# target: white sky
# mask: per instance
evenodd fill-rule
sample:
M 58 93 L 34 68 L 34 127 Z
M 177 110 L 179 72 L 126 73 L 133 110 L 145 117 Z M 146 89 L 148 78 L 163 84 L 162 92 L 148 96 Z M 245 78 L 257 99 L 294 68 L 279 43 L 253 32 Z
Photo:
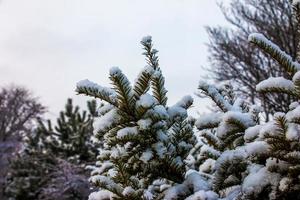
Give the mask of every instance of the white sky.
M 73 97 L 77 103 L 82 104 L 89 98 L 76 96 L 74 90 L 77 81 L 87 78 L 102 85 L 109 86 L 108 71 L 111 66 L 119 66 L 132 82 L 140 70 L 145 64 L 139 40 L 146 35 L 152 35 L 155 44 L 155 48 L 159 50 L 160 64 L 166 79 L 166 85 L 170 104 L 175 103 L 182 95 L 191 94 L 196 91 L 198 82 L 205 73 L 200 66 L 207 66 L 207 49 L 205 45 L 209 38 L 204 29 L 204 25 L 222 25 L 227 24 L 214 0 L 105 0 L 0 0 L 0 87 L 13 83 L 25 86 L 34 92 L 54 116 L 63 108 L 67 97 Z M 197 98 L 199 110 L 204 109 L 205 101 L 201 101 Z

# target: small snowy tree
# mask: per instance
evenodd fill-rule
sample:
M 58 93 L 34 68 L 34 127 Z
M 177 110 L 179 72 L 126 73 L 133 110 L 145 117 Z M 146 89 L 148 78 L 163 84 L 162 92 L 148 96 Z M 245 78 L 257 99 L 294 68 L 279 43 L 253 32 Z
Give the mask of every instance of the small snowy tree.
M 241 99 L 236 97 L 230 84 L 226 84 L 216 87 L 201 81 L 198 88 L 201 91 L 198 93 L 200 97 L 208 97 L 213 100 L 216 106 L 213 113 L 202 115 L 195 121 L 195 125 L 199 132 L 199 142 L 191 151 L 188 161 L 190 167 L 198 171 L 191 173 L 181 185 L 176 188 L 190 188 L 190 185 L 195 186 L 191 189 L 169 189 L 169 195 L 167 199 L 207 199 L 212 200 L 231 195 L 236 192 L 236 187 L 239 187 L 247 173 L 247 167 L 250 162 L 246 159 L 245 154 L 237 151 L 238 148 L 242 148 L 246 141 L 245 132 L 246 130 L 259 122 L 258 116 L 259 110 L 257 107 L 248 105 Z
M 96 158 L 97 151 L 97 145 L 92 142 L 93 128 L 92 126 L 94 117 L 97 115 L 96 110 L 97 106 L 96 101 L 88 101 L 87 104 L 88 111 L 84 111 L 80 112 L 79 106 L 73 106 L 72 99 L 68 99 L 65 106 L 65 110 L 60 112 L 59 118 L 57 118 L 57 124 L 53 128 L 51 121 L 49 120 L 45 123 L 41 120 L 39 120 L 39 124 L 37 130 L 29 137 L 27 137 L 27 150 L 36 150 L 39 148 L 49 151 L 63 159 L 68 159 L 78 163 L 83 163 L 91 161 Z
M 280 77 L 272 77 L 259 83 L 256 87 L 258 92 L 269 94 L 272 93 L 283 93 L 292 96 L 299 101 L 290 104 L 290 110 L 286 113 L 275 113 L 274 120 L 264 125 L 252 133 L 257 139 L 252 144 L 256 144 L 259 140 L 267 143 L 267 151 L 257 154 L 266 154 L 267 152 L 268 157 L 265 161 L 264 165 L 256 165 L 256 168 L 252 168 L 251 172 L 245 179 L 242 186 L 242 194 L 241 198 L 246 199 L 300 199 L 300 156 L 300 119 L 299 111 L 300 87 L 300 64 L 294 60 L 277 46 L 270 41 L 261 34 L 254 33 L 249 36 L 249 41 L 257 46 L 277 61 L 287 73 L 291 74 L 292 78 L 291 80 Z
M 165 189 L 174 183 L 181 183 L 184 179 L 186 168 L 184 161 L 195 141 L 191 123 L 187 118 L 187 109 L 192 105 L 193 101 L 189 95 L 185 97 L 173 106 L 167 106 L 167 91 L 164 85 L 165 81 L 158 63 L 157 50 L 153 48 L 151 36 L 143 38 L 141 42 L 145 51 L 142 53 L 146 56 L 147 66 L 140 73 L 132 86 L 129 81 L 119 68 L 115 67 L 111 68 L 109 77 L 112 83 L 112 89 L 100 86 L 88 80 L 84 80 L 79 82 L 76 90 L 79 94 L 83 94 L 103 100 L 107 103 L 98 111 L 101 116 L 94 122 L 95 133 L 96 137 L 104 142 L 104 147 L 100 153 L 98 160 L 92 174 L 91 180 L 100 190 L 90 195 L 90 200 L 119 199 L 125 200 L 162 198 L 162 194 Z
M 253 106 L 251 107 L 245 103 L 242 99 L 236 97 L 236 96 L 232 91 L 232 87 L 227 84 L 219 88 L 209 85 L 204 82 L 200 82 L 199 89 L 207 96 L 211 98 L 218 107 L 218 111 L 199 117 L 195 124 L 198 130 L 200 130 L 200 138 L 203 144 L 200 149 L 198 156 L 198 162 L 201 162 L 199 169 L 201 173 L 206 173 L 213 174 L 213 178 L 212 180 L 215 190 L 219 192 L 233 186 L 240 184 L 242 180 L 242 173 L 246 170 L 247 162 L 244 157 L 234 152 L 234 150 L 245 144 L 245 133 L 246 129 L 259 123 L 258 118 L 259 108 Z
M 221 10 L 228 24 L 224 27 L 216 26 L 211 26 L 207 29 L 210 40 L 208 47 L 209 58 L 211 65 L 212 77 L 216 82 L 225 81 L 232 81 L 235 86 L 235 90 L 239 92 L 239 95 L 244 97 L 253 104 L 260 103 L 263 109 L 262 118 L 266 121 L 270 121 L 269 117 L 275 112 L 288 110 L 288 106 L 293 100 L 291 96 L 280 94 L 270 97 L 257 92 L 255 86 L 260 82 L 270 76 L 279 76 L 290 77 L 273 59 L 256 49 L 251 48 L 251 46 L 247 41 L 248 35 L 253 32 L 260 32 L 267 36 L 279 46 L 285 49 L 287 53 L 294 57 L 297 55 L 297 45 L 299 41 L 297 29 L 297 23 L 294 19 L 292 6 L 290 4 L 289 0 L 278 0 L 274 1 L 266 0 L 229 0 L 223 4 L 224 1 L 218 1 Z
M 96 115 L 96 109 L 97 105 L 95 101 L 87 101 L 88 111 L 80 112 L 79 106 L 73 106 L 72 100 L 68 98 L 64 111 L 60 111 L 60 115 L 57 121 L 57 125 L 53 127 L 49 119 L 46 124 L 40 120 L 38 122 L 38 127 L 30 134 L 25 137 L 24 150 L 18 153 L 17 157 L 11 161 L 10 167 L 5 187 L 5 193 L 7 197 L 17 200 L 34 199 L 44 200 L 49 199 L 86 199 L 89 192 L 88 172 L 82 164 L 85 165 L 94 160 L 98 151 L 97 146 L 91 140 L 93 132 L 93 126 L 92 128 L 93 119 Z
M 44 186 L 50 178 L 50 174 L 55 171 L 55 166 L 57 165 L 57 161 L 53 155 L 49 154 L 43 154 L 39 152 L 32 152 L 29 154 L 21 154 L 17 155 L 17 158 L 12 161 L 6 177 L 5 190 L 5 196 L 12 200 L 26 200 L 39 199 L 38 196 Z

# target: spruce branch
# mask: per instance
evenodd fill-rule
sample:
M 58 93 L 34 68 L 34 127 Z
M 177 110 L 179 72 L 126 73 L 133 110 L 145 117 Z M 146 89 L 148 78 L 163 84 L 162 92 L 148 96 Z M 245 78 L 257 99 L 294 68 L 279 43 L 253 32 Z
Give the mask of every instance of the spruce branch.
M 119 109 L 123 110 L 123 111 L 128 113 L 132 113 L 133 109 L 134 109 L 135 101 L 132 90 L 132 88 L 128 79 L 127 78 L 118 67 L 112 67 L 110 71 L 110 80 L 112 81 L 113 87 L 117 95 L 117 99 L 119 107 Z
M 165 82 L 165 80 L 163 76 L 159 67 L 158 58 L 157 53 L 159 52 L 155 49 L 153 49 L 152 38 L 151 36 L 147 36 L 142 39 L 141 43 L 145 52 L 142 54 L 146 56 L 146 58 L 147 64 L 155 70 L 151 78 L 151 84 L 154 96 L 161 105 L 166 105 L 167 101 L 167 91 L 164 86 Z
M 206 83 L 207 82 L 200 81 L 199 84 L 198 89 L 202 91 L 205 95 L 211 98 L 214 102 L 222 111 L 226 112 L 231 110 L 232 109 L 232 105 L 223 97 L 217 89 L 217 88 L 213 86 Z M 198 96 L 202 97 L 199 95 L 198 95 Z
M 300 64 L 292 59 L 292 57 L 287 54 L 283 51 L 276 45 L 269 40 L 263 35 L 258 33 L 251 33 L 248 38 L 249 42 L 253 43 L 266 53 L 268 54 L 280 64 L 285 70 L 293 75 L 300 69 Z
M 151 79 L 152 74 L 154 73 L 154 69 L 152 67 L 146 66 L 140 73 L 138 76 L 138 77 L 135 82 L 133 89 L 135 97 L 135 99 L 138 99 L 149 90 L 149 87 Z
M 261 82 L 256 86 L 256 90 L 261 93 L 283 93 L 297 97 L 297 93 L 295 91 L 295 87 L 293 82 L 282 77 L 271 77 Z
M 297 95 L 298 98 L 300 98 L 300 72 L 297 72 L 293 77 L 292 81 L 293 81 L 294 86 L 295 90 L 294 88 L 294 94 Z
M 115 106 L 116 107 L 118 107 L 118 103 L 116 97 L 116 93 L 112 90 L 109 88 L 103 87 L 86 79 L 85 80 L 79 81 L 77 84 L 76 91 L 78 94 L 82 94 L 93 97 L 98 98 L 101 100 L 103 100 Z
M 158 60 L 159 62 L 158 55 L 157 57 L 158 50 L 154 49 L 153 48 L 152 37 L 150 36 L 145 36 L 141 41 L 142 46 L 145 51 L 144 51 L 143 55 L 147 56 L 146 57 L 147 64 L 153 68 L 155 70 L 160 70 Z

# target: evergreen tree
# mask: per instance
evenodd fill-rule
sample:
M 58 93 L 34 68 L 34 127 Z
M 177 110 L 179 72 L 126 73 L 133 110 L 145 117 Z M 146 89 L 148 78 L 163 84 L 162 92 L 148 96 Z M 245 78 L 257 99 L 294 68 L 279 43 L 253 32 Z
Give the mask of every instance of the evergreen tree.
M 10 166 L 8 173 L 6 177 L 5 191 L 5 196 L 12 200 L 28 200 L 39 199 L 38 196 L 46 182 L 51 179 L 51 175 L 55 170 L 57 164 L 57 160 L 55 159 L 53 155 L 46 153 L 36 152 L 32 152 L 29 154 L 21 154 L 17 155 L 17 158 L 13 160 Z
M 244 133 L 247 128 L 258 123 L 259 118 L 258 115 L 260 110 L 258 107 L 249 105 L 242 99 L 236 97 L 230 84 L 226 84 L 218 87 L 208 84 L 204 82 L 200 82 L 199 87 L 201 94 L 198 95 L 201 97 L 210 97 L 218 108 L 213 111 L 215 112 L 202 115 L 196 120 L 195 125 L 199 131 L 202 146 L 199 146 L 204 150 L 200 150 L 200 155 L 198 151 L 193 152 L 200 158 L 196 161 L 201 162 L 205 160 L 210 156 L 214 155 L 212 152 L 208 152 L 211 148 L 219 152 L 223 152 L 227 150 L 231 150 L 243 145 L 245 144 Z M 216 154 L 213 158 L 219 158 Z M 199 166 L 199 163 L 196 165 Z
M 195 121 L 195 125 L 199 132 L 199 142 L 191 151 L 188 161 L 190 167 L 198 171 L 192 175 L 201 183 L 194 182 L 193 185 L 198 185 L 197 189 L 182 190 L 182 188 L 188 188 L 191 181 L 189 176 L 182 184 L 169 189 L 169 193 L 173 192 L 172 196 L 167 196 L 167 199 L 205 199 L 214 200 L 220 198 L 226 198 L 233 195 L 240 190 L 239 184 L 242 184 L 243 180 L 248 173 L 247 168 L 251 162 L 248 157 L 256 155 L 248 146 L 245 146 L 250 137 L 247 133 L 248 129 L 259 123 L 259 119 L 258 115 L 260 110 L 257 106 L 250 106 L 244 101 L 235 95 L 230 84 L 227 84 L 216 87 L 201 81 L 198 88 L 200 91 L 199 96 L 204 97 L 208 97 L 213 100 L 216 106 L 213 113 L 209 113 L 201 116 Z
M 201 163 L 199 168 L 200 172 L 205 173 L 213 174 L 212 182 L 216 191 L 226 190 L 228 188 L 241 183 L 242 179 L 242 173 L 246 170 L 247 164 L 242 156 L 233 154 L 229 156 L 229 152 L 234 152 L 234 150 L 244 145 L 245 145 L 245 132 L 248 128 L 258 124 L 258 119 L 259 109 L 255 106 L 250 107 L 245 101 L 237 97 L 232 91 L 232 87 L 229 85 L 225 85 L 221 88 L 217 88 L 202 81 L 199 85 L 199 89 L 207 96 L 211 98 L 218 107 L 219 110 L 209 114 L 200 117 L 195 124 L 200 133 L 200 138 L 203 143 L 199 152 L 197 161 Z
M 297 101 L 290 104 L 289 112 L 283 113 L 276 113 L 274 116 L 274 120 L 262 126 L 259 131 L 254 132 L 257 139 L 265 141 L 268 146 L 268 150 L 267 153 L 268 157 L 265 161 L 265 165 L 260 167 L 260 168 L 246 177 L 242 193 L 242 199 L 254 199 L 258 198 L 263 199 L 300 199 L 300 178 L 300 147 L 299 143 L 300 139 L 300 118 L 299 111 L 300 107 L 298 102 L 300 98 L 299 94 L 300 82 L 300 64 L 292 59 L 292 57 L 287 54 L 261 34 L 254 33 L 249 36 L 249 41 L 257 46 L 276 60 L 284 70 L 293 77 L 290 79 L 286 79 L 282 77 L 271 77 L 259 83 L 256 87 L 259 92 L 268 94 L 271 93 L 283 93 L 294 97 Z M 261 176 L 254 182 L 252 180 L 254 176 Z M 264 182 L 260 182 L 261 178 L 265 178 Z M 259 152 L 262 154 L 266 154 L 266 152 Z
M 4 197 L 5 176 L 7 175 L 9 165 L 9 161 L 14 155 L 22 146 L 21 137 L 31 133 L 30 132 L 34 129 L 36 119 L 42 116 L 45 111 L 45 107 L 39 102 L 38 98 L 34 97 L 32 93 L 27 89 L 23 87 L 11 85 L 12 86 L 0 88 L 0 170 L 0 199 L 3 199 Z
M 206 181 L 202 179 L 196 190 L 187 190 L 190 183 L 189 176 L 183 183 L 168 189 L 174 193 L 165 199 L 208 199 L 212 200 L 221 199 L 231 200 L 236 199 L 250 200 L 259 199 L 265 200 L 270 199 L 275 200 L 300 199 L 299 191 L 300 189 L 300 148 L 299 144 L 300 138 L 300 106 L 299 101 L 300 95 L 300 64 L 261 34 L 254 33 L 249 36 L 249 41 L 259 47 L 277 62 L 283 71 L 292 78 L 278 77 L 271 77 L 263 81 L 256 85 L 257 92 L 267 95 L 270 99 L 274 98 L 273 94 L 284 94 L 297 101 L 291 103 L 287 112 L 279 112 L 274 114 L 271 121 L 265 124 L 259 124 L 258 114 L 257 109 L 250 109 L 244 106 L 242 102 L 234 99 L 230 92 L 226 92 L 222 95 L 223 91 L 204 83 L 200 83 L 200 88 L 216 102 L 222 113 L 215 113 L 211 114 L 207 117 L 200 117 L 195 123 L 196 127 L 202 131 L 201 137 L 202 143 L 194 148 L 194 153 L 200 152 L 198 156 L 200 167 L 199 175 L 207 177 Z M 298 11 L 299 5 L 299 1 L 295 1 L 296 5 L 295 11 Z M 242 105 L 236 107 L 232 105 Z
M 38 127 L 30 134 L 25 137 L 24 151 L 20 152 L 16 159 L 12 160 L 7 178 L 5 194 L 11 199 L 16 200 L 36 199 L 43 200 L 55 199 L 68 200 L 81 200 L 86 199 L 89 192 L 89 184 L 87 180 L 87 171 L 84 166 L 95 159 L 98 151 L 98 145 L 94 144 L 91 139 L 93 134 L 93 119 L 97 114 L 96 109 L 97 105 L 95 100 L 87 102 L 89 111 L 80 112 L 79 106 L 73 106 L 72 100 L 68 99 L 64 111 L 60 111 L 60 115 L 57 121 L 57 125 L 53 127 L 49 119 L 46 124 L 40 119 L 38 122 Z
M 184 161 L 195 141 L 191 123 L 187 118 L 187 114 L 186 110 L 191 106 L 193 101 L 189 95 L 185 97 L 173 106 L 167 106 L 167 91 L 164 86 L 165 81 L 158 63 L 157 50 L 153 48 L 152 40 L 149 36 L 144 38 L 141 42 L 145 51 L 143 53 L 146 57 L 147 65 L 139 74 L 133 86 L 119 68 L 115 67 L 111 68 L 109 77 L 113 85 L 112 89 L 100 86 L 88 80 L 79 81 L 76 91 L 81 94 L 85 94 L 105 101 L 106 105 L 99 110 L 100 116 L 96 121 L 94 126 L 97 138 L 104 141 L 104 148 L 100 153 L 98 160 L 92 174 L 91 180 L 100 190 L 90 195 L 90 199 L 100 200 L 101 199 L 121 199 L 123 200 L 163 198 L 162 192 L 172 184 L 183 182 L 186 168 Z
M 291 96 L 281 94 L 277 94 L 271 98 L 257 92 L 255 86 L 257 84 L 270 76 L 282 76 L 287 78 L 291 78 L 289 74 L 280 67 L 271 57 L 257 50 L 253 49 L 247 41 L 248 35 L 253 32 L 258 32 L 262 33 L 268 37 L 293 57 L 297 57 L 297 47 L 299 39 L 297 29 L 297 23 L 293 16 L 293 9 L 288 0 L 278 0 L 274 1 L 266 0 L 231 0 L 228 8 L 220 4 L 221 9 L 230 27 L 209 27 L 207 30 L 210 37 L 209 50 L 210 55 L 209 58 L 212 68 L 208 70 L 212 72 L 212 77 L 217 83 L 221 81 L 233 81 L 236 90 L 252 104 L 261 103 L 265 116 L 267 122 L 271 113 L 282 111 L 288 111 L 289 105 L 293 100 Z
M 73 106 L 72 99 L 68 99 L 65 106 L 65 110 L 60 112 L 59 118 L 57 120 L 57 124 L 53 127 L 51 122 L 49 119 L 45 124 L 42 120 L 38 120 L 39 124 L 34 136 L 28 139 L 27 144 L 35 149 L 38 145 L 42 145 L 45 150 L 50 151 L 54 154 L 64 159 L 68 159 L 77 162 L 88 162 L 93 160 L 96 158 L 97 150 L 97 145 L 93 143 L 92 138 L 93 132 L 93 128 L 92 126 L 94 117 L 97 115 L 96 109 L 97 107 L 96 101 L 88 101 L 87 104 L 88 111 L 80 111 L 78 106 Z

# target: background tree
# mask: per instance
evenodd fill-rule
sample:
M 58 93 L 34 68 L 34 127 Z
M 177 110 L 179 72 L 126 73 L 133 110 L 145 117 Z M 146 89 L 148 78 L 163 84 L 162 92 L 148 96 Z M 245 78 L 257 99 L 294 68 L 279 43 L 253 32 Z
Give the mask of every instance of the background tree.
M 39 144 L 44 145 L 43 149 L 44 148 L 63 159 L 67 159 L 83 163 L 94 160 L 96 157 L 97 151 L 97 145 L 92 141 L 93 137 L 93 122 L 94 118 L 97 114 L 96 110 L 97 104 L 95 100 L 89 101 L 88 100 L 87 105 L 88 111 L 85 110 L 81 112 L 79 106 L 73 106 L 72 99 L 68 99 L 64 111 L 61 111 L 55 126 L 53 126 L 50 120 L 43 122 L 42 120 L 38 120 L 38 125 L 37 129 L 32 137 L 28 138 L 27 144 L 33 146 L 33 148 L 37 148 Z
M 45 107 L 39 103 L 37 98 L 33 97 L 29 90 L 25 88 L 16 86 L 11 86 L 8 88 L 2 88 L 0 95 L 0 140 L 3 141 L 7 140 L 10 136 L 19 136 L 30 133 L 32 129 L 32 125 L 35 120 L 41 117 L 41 116 L 45 111 Z
M 184 180 L 186 169 L 186 165 L 184 161 L 196 140 L 193 134 L 192 124 L 187 118 L 187 109 L 193 104 L 193 99 L 189 96 L 185 97 L 173 106 L 167 106 L 167 91 L 164 85 L 164 78 L 158 64 L 157 50 L 153 48 L 152 38 L 148 36 L 141 41 L 148 65 L 140 72 L 133 86 L 120 69 L 116 67 L 111 68 L 109 77 L 112 82 L 113 88 L 103 87 L 88 80 L 79 81 L 76 91 L 80 94 L 88 95 L 105 101 L 105 105 L 99 111 L 100 116 L 95 123 L 95 131 L 96 137 L 104 141 L 104 148 L 100 153 L 92 174 L 91 181 L 100 191 L 91 194 L 89 199 L 102 200 L 112 199 L 133 200 L 163 199 L 162 193 L 169 187 Z
M 44 154 L 40 152 L 36 151 L 36 152 L 18 154 L 16 159 L 14 159 L 11 163 L 6 179 L 5 191 L 5 195 L 7 199 L 20 200 L 25 200 L 38 199 L 38 196 L 45 184 L 51 179 L 51 175 L 55 170 L 56 166 L 58 163 L 54 156 L 50 154 L 46 153 Z
M 21 147 L 21 141 L 22 136 L 28 134 L 32 131 L 34 123 L 38 117 L 39 119 L 45 111 L 45 107 L 38 101 L 38 99 L 31 94 L 30 91 L 23 87 L 17 86 L 12 86 L 0 89 L 0 170 L 0 199 L 4 198 L 3 195 L 3 185 L 5 181 L 4 178 L 6 175 L 9 163 L 9 159 L 11 159 L 13 154 Z
M 80 111 L 79 107 L 72 104 L 72 99 L 68 99 L 64 110 L 62 111 L 57 119 L 57 123 L 54 127 L 49 119 L 45 122 L 38 118 L 38 127 L 25 137 L 24 150 L 18 154 L 17 158 L 12 161 L 7 178 L 5 193 L 9 198 L 16 200 L 36 199 L 43 200 L 55 199 L 68 200 L 80 200 L 87 199 L 90 190 L 90 186 L 88 182 L 88 172 L 85 168 L 86 164 L 96 159 L 96 155 L 98 150 L 96 145 L 92 142 L 93 128 L 93 118 L 97 115 L 96 110 L 97 105 L 95 101 L 87 101 L 88 111 Z
M 236 0 L 232 0 L 229 8 L 219 5 L 231 27 L 230 29 L 222 27 L 208 27 L 207 31 L 210 37 L 209 50 L 210 54 L 209 59 L 211 63 L 212 67 L 211 71 L 214 79 L 217 82 L 230 80 L 234 83 L 237 91 L 245 97 L 253 104 L 260 101 L 266 115 L 265 121 L 269 121 L 269 114 L 279 111 L 288 111 L 288 106 L 294 98 L 284 94 L 277 94 L 270 97 L 265 94 L 258 94 L 255 87 L 259 82 L 271 76 L 282 76 L 287 78 L 291 78 L 290 74 L 279 67 L 278 63 L 269 56 L 257 50 L 253 50 L 247 40 L 249 34 L 253 32 L 259 32 L 267 36 L 281 48 L 294 58 L 297 56 L 297 47 L 299 39 L 297 36 L 297 23 L 292 13 L 293 9 L 288 0 L 279 0 L 275 1 L 263 0 L 248 0 L 242 1 Z

